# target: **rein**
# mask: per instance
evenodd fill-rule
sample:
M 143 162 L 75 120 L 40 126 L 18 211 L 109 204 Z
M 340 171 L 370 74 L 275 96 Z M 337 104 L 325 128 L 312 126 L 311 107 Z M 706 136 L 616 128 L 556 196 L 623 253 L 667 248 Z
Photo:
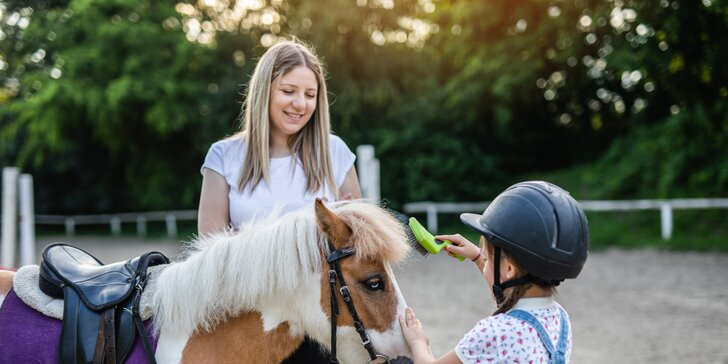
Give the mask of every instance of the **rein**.
M 339 291 L 344 301 L 353 320 L 355 329 L 359 334 L 363 345 L 370 357 L 369 363 L 389 363 L 389 359 L 385 355 L 377 354 L 363 324 L 360 319 L 357 313 L 349 290 L 347 286 L 340 268 L 339 260 L 353 255 L 356 252 L 350 248 L 334 249 L 333 244 L 327 239 L 328 248 L 329 250 L 327 260 L 330 268 L 329 272 L 329 278 L 331 305 L 331 352 L 330 363 L 339 363 L 336 353 L 336 337 L 338 314 L 339 316 L 338 302 L 336 298 L 336 289 L 337 277 L 340 283 Z

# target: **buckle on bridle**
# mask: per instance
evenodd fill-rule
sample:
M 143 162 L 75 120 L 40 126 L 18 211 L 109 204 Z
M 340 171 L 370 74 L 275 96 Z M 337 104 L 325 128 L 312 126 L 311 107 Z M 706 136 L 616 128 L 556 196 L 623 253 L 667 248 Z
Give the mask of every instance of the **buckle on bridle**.
M 382 364 L 384 363 L 389 364 L 390 362 L 387 356 L 386 356 L 382 354 L 377 354 L 375 358 L 369 360 L 368 364 Z
M 351 295 L 349 290 L 347 286 L 341 286 L 339 290 L 343 298 L 346 302 L 350 302 L 351 300 Z

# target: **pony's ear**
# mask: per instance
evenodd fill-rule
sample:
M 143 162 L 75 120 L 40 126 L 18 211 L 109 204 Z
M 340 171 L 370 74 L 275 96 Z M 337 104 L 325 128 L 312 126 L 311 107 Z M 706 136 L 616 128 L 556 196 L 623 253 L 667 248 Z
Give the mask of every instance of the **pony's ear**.
M 315 211 L 317 224 L 320 229 L 337 249 L 341 248 L 349 239 L 351 235 L 351 230 L 339 217 L 326 207 L 321 199 L 317 198 L 315 202 Z

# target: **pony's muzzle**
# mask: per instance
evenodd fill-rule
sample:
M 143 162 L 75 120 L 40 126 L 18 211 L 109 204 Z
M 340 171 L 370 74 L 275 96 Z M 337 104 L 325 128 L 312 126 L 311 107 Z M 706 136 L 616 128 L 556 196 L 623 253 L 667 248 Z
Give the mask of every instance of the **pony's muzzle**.
M 400 356 L 388 361 L 388 363 L 393 364 L 413 364 L 413 360 L 411 358 L 403 356 Z

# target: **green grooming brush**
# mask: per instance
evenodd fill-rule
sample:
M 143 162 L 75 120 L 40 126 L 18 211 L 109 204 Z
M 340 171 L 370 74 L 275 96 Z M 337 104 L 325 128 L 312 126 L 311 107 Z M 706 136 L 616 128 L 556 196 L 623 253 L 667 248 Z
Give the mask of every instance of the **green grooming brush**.
M 418 222 L 414 217 L 409 217 L 409 225 L 410 229 L 414 235 L 415 238 L 420 244 L 414 248 L 424 256 L 428 254 L 437 254 L 447 245 L 451 244 L 451 242 L 446 240 L 445 241 L 437 239 Z M 454 254 L 457 259 L 463 262 L 465 258 L 458 255 Z

